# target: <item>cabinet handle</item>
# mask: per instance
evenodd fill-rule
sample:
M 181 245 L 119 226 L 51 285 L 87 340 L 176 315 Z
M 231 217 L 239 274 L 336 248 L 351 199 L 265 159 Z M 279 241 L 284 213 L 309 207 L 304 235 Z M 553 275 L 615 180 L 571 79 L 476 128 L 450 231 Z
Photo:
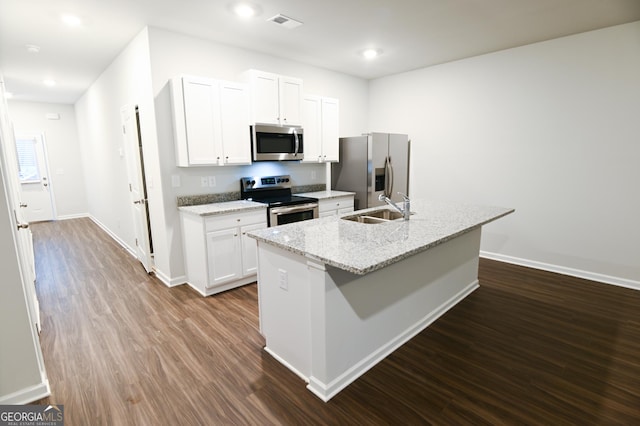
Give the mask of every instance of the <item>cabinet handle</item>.
M 239 235 L 236 233 L 233 235 L 236 237 Z
M 17 226 L 18 230 L 23 229 L 27 229 L 29 228 L 29 224 L 28 223 L 24 224 L 26 223 L 19 223 Z
M 24 208 L 28 207 L 29 206 L 25 203 L 20 202 L 19 207 Z

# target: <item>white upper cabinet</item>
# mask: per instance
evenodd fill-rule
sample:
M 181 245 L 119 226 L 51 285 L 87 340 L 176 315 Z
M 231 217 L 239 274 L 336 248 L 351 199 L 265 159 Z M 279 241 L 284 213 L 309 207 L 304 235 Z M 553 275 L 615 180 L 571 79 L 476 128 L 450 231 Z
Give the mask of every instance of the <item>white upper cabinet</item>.
M 244 75 L 249 84 L 251 89 L 252 108 L 252 123 L 302 125 L 301 111 L 302 105 L 302 93 L 303 83 L 301 79 L 255 70 L 248 70 Z
M 310 95 L 305 95 L 303 99 L 302 110 L 302 124 L 304 132 L 304 162 L 335 162 L 339 161 L 339 100 L 337 99 Z
M 249 121 L 249 94 L 247 85 L 197 77 L 186 76 L 172 79 L 170 83 L 172 100 L 177 165 L 182 167 L 204 165 L 251 164 Z
M 224 164 L 251 164 L 250 128 L 250 98 L 248 87 L 242 84 L 226 82 L 221 82 L 219 86 L 220 92 L 220 111 Z
M 301 109 L 303 92 L 302 93 L 303 83 L 301 79 L 281 76 L 279 80 L 279 97 L 280 119 L 280 124 L 301 125 L 302 123 Z

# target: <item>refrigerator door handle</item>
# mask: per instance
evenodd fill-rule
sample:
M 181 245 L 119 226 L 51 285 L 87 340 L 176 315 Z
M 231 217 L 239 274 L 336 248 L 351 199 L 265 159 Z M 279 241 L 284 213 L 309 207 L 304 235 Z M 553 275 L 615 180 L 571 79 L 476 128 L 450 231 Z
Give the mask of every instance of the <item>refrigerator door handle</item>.
M 393 168 L 390 157 L 386 157 L 385 162 L 385 196 L 391 199 L 393 191 Z

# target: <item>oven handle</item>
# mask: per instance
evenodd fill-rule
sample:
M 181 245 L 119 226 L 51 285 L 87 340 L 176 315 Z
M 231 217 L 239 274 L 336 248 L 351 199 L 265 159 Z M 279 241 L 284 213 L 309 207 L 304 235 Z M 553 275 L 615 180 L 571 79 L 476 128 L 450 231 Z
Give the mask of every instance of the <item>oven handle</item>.
M 278 207 L 270 209 L 271 214 L 276 215 L 286 214 L 301 211 L 317 208 L 319 204 L 315 203 L 309 203 L 307 204 L 297 205 L 289 207 Z

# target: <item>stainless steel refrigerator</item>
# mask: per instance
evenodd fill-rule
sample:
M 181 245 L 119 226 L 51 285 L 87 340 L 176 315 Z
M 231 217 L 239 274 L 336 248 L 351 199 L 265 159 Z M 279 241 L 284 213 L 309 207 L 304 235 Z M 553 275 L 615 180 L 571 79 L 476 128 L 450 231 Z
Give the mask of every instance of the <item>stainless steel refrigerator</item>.
M 384 194 L 395 202 L 402 203 L 402 198 L 398 192 L 409 195 L 409 171 L 410 143 L 408 135 L 402 134 L 380 133 L 371 133 L 360 136 L 340 138 L 339 143 L 339 163 L 332 163 L 332 188 L 338 190 L 356 192 L 354 206 L 356 210 L 386 204 L 378 200 L 379 194 Z

